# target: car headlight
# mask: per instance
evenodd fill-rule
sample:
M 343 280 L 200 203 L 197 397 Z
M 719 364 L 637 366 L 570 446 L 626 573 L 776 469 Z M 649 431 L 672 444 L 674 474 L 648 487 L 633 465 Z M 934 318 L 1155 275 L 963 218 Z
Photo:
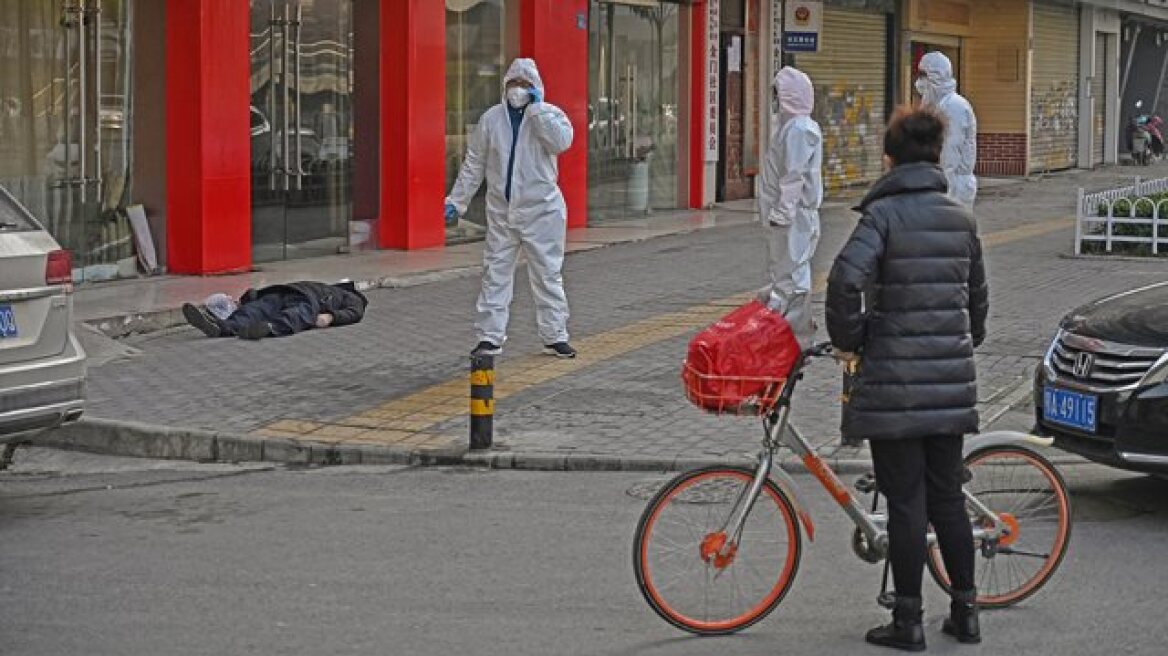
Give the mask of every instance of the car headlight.
M 1165 354 L 1151 369 L 1147 375 L 1141 380 L 1140 385 L 1142 387 L 1162 384 L 1168 381 L 1168 354 Z

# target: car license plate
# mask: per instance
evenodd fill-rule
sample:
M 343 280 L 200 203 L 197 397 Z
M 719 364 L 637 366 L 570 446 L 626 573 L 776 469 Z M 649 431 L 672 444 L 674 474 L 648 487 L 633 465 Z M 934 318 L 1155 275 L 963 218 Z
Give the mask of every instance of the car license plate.
M 0 338 L 9 338 L 18 336 L 18 331 L 15 318 L 15 314 L 10 305 L 6 305 L 0 304 Z
M 1043 406 L 1044 416 L 1046 420 L 1083 431 L 1089 433 L 1095 433 L 1097 429 L 1097 396 L 1048 386 L 1044 390 L 1044 402 Z

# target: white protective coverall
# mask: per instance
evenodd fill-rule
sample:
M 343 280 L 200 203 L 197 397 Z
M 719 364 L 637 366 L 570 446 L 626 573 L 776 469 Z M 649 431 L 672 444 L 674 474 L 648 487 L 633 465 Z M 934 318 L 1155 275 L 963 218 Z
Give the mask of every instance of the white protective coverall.
M 471 136 L 464 162 L 447 200 L 462 215 L 485 177 L 487 184 L 486 202 L 487 226 L 482 285 L 476 306 L 478 339 L 502 346 L 505 340 L 516 266 L 521 248 L 526 258 L 536 311 L 538 334 L 545 345 L 568 341 L 567 323 L 569 312 L 562 277 L 567 211 L 558 183 L 557 157 L 571 146 L 574 129 L 564 111 L 548 102 L 532 102 L 525 107 L 514 151 L 510 202 L 505 195 L 513 132 L 505 99 L 485 112 Z M 517 79 L 526 80 L 544 97 L 544 87 L 534 60 L 525 58 L 514 60 L 504 78 L 504 84 Z
M 815 330 L 811 304 L 812 278 L 811 261 L 820 237 L 819 209 L 823 199 L 822 171 L 822 135 L 819 125 L 810 117 L 814 104 L 814 88 L 806 74 L 794 68 L 785 67 L 776 74 L 774 85 L 779 107 L 777 130 L 772 135 L 760 181 L 758 205 L 767 239 L 770 286 L 762 292 L 763 299 L 771 309 L 783 314 L 791 325 L 801 345 L 806 348 L 813 341 Z
M 942 53 L 933 51 L 923 55 L 918 68 L 923 75 L 916 83 L 917 91 L 921 94 L 923 106 L 937 108 L 947 120 L 947 129 L 941 159 L 941 164 L 948 182 L 950 196 L 972 210 L 977 192 L 977 179 L 974 173 L 977 154 L 977 126 L 976 117 L 970 103 L 956 91 L 957 85 L 950 60 Z

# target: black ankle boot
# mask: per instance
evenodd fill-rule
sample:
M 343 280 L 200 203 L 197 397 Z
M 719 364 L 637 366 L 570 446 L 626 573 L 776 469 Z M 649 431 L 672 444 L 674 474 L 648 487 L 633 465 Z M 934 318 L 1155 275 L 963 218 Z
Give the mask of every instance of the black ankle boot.
M 976 589 L 968 591 L 953 591 L 951 605 L 951 615 L 943 621 L 942 630 L 945 634 L 955 637 L 959 642 L 969 644 L 976 644 L 981 642 L 978 612 L 978 607 L 976 603 Z
M 870 630 L 866 635 L 866 641 L 873 644 L 908 651 L 922 651 L 926 649 L 926 645 L 922 622 L 922 598 L 898 596 L 892 612 L 893 619 L 890 624 Z

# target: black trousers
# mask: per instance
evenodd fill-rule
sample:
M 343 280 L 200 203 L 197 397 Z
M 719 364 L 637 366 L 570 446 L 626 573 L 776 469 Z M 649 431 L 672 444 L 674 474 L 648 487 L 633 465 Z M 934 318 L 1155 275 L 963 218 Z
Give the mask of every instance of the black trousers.
M 870 445 L 878 487 L 887 500 L 890 559 L 895 588 L 898 596 L 921 597 L 923 570 L 927 553 L 927 533 L 930 522 L 935 530 L 946 570 L 954 590 L 967 591 L 974 588 L 974 550 L 971 525 L 962 491 L 962 436 L 937 436 L 917 439 L 871 441 Z
M 314 328 L 316 317 L 307 299 L 298 294 L 283 294 L 273 293 L 265 295 L 241 305 L 223 324 L 232 335 L 237 334 L 248 324 L 266 322 L 271 326 L 273 336 L 286 336 Z

